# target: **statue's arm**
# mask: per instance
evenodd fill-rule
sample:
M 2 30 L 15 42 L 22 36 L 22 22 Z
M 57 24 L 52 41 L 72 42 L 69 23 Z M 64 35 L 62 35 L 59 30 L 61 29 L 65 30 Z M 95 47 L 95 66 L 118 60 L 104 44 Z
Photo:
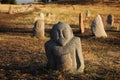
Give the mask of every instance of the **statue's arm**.
M 51 47 L 49 42 L 45 44 L 45 49 L 46 55 L 48 60 L 47 65 L 48 68 L 54 69 L 55 65 L 54 55 L 53 55 Z
M 78 46 L 76 48 L 76 57 L 77 61 L 76 59 L 77 63 L 77 71 L 80 72 L 84 72 L 84 60 L 82 52 L 81 42 L 80 38 L 77 38 L 77 44 Z

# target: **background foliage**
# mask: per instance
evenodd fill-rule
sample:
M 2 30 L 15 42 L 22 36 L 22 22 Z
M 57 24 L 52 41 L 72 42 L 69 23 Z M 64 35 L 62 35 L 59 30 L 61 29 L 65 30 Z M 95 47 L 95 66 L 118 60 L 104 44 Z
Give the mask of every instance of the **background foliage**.
M 1 3 L 8 4 L 16 4 L 16 0 L 1 0 Z

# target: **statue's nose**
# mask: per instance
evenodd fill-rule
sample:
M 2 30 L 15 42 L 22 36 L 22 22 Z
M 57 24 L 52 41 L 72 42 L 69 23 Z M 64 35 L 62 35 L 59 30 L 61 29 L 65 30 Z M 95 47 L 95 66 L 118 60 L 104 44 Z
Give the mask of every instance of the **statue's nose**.
M 60 30 L 59 33 L 59 38 L 64 38 L 63 35 L 62 30 Z

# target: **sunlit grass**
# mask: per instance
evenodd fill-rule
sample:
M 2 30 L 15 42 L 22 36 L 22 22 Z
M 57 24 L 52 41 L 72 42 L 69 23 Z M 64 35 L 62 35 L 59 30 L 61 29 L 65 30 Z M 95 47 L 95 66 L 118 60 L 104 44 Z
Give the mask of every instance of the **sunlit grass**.
M 87 10 L 89 10 L 91 15 L 89 21 L 88 21 L 90 25 L 91 19 L 92 21 L 97 14 L 102 14 L 106 17 L 108 16 L 106 15 L 113 14 L 115 17 L 115 23 L 119 18 L 119 16 L 118 16 L 120 12 L 119 8 L 107 6 L 105 5 L 67 5 L 51 4 L 47 4 L 45 5 L 38 5 L 39 10 L 30 12 L 30 13 L 27 14 L 29 15 L 21 16 L 17 17 L 13 19 L 10 19 L 10 23 L 23 24 L 34 24 L 34 21 L 37 16 L 38 18 L 38 14 L 41 12 L 45 14 L 45 19 L 45 23 L 48 24 L 54 24 L 60 21 L 68 23 L 68 24 L 79 25 L 79 13 L 81 13 L 82 12 L 85 19 L 86 14 L 85 16 L 85 14 Z M 9 7 L 9 5 L 0 5 L 0 10 L 4 10 L 2 9 L 7 10 Z M 15 8 L 16 9 L 22 8 L 27 6 L 29 5 L 13 5 Z M 48 16 L 46 16 L 47 14 L 51 14 Z M 4 7 L 6 8 L 3 8 Z

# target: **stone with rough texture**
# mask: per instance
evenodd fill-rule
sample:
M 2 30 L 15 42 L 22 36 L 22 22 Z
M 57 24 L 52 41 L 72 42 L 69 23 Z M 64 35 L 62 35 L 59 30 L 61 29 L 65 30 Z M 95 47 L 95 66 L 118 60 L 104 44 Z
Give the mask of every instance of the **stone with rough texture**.
M 100 14 L 104 27 L 105 30 L 106 28 L 106 23 L 107 25 L 106 21 L 105 16 L 102 14 Z
M 39 38 L 40 37 L 44 37 L 44 25 L 45 27 L 44 18 L 44 14 L 42 13 L 40 13 L 40 15 L 37 19 L 34 24 L 33 31 L 33 36 L 35 36 Z
M 109 26 L 113 26 L 114 20 L 114 16 L 110 14 L 107 16 L 107 25 Z
M 45 49 L 48 61 L 47 66 L 47 67 L 52 69 L 54 70 L 58 70 L 67 71 L 69 73 L 82 73 L 84 70 L 84 61 L 82 53 L 81 42 L 79 37 L 74 37 L 72 30 L 69 25 L 61 22 L 60 22 L 56 24 L 55 24 L 52 29 L 50 33 L 50 35 L 51 39 L 45 43 Z
M 100 15 L 97 15 L 93 21 L 91 26 L 92 32 L 96 37 L 107 37 L 107 35 L 104 29 L 104 25 L 102 19 Z
M 84 29 L 83 16 L 81 12 L 79 15 L 79 20 L 80 32 L 83 33 L 84 33 L 85 30 Z

